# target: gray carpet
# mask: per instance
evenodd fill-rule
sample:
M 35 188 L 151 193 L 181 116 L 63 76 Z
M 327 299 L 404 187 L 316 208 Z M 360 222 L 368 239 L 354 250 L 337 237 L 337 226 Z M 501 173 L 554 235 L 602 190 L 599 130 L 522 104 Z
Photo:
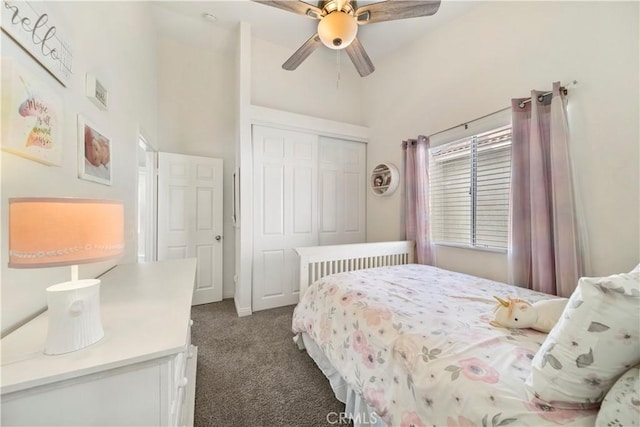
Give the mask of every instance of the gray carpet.
M 306 352 L 298 350 L 292 340 L 291 323 L 293 306 L 257 312 L 250 316 L 237 318 L 233 300 L 226 300 L 222 302 L 192 307 L 192 316 L 194 323 L 192 330 L 192 343 L 198 346 L 198 357 L 194 427 L 226 426 L 328 426 L 327 415 L 331 412 L 340 413 L 345 406 L 336 400 L 327 380 Z

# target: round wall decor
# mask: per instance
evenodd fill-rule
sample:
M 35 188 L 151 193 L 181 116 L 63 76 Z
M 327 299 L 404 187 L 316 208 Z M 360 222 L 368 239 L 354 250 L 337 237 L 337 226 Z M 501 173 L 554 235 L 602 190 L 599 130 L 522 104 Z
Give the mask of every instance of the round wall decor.
M 382 196 L 388 196 L 394 193 L 399 184 L 399 173 L 397 168 L 395 165 L 388 163 L 381 163 L 374 167 L 370 175 L 370 187 L 375 195 Z

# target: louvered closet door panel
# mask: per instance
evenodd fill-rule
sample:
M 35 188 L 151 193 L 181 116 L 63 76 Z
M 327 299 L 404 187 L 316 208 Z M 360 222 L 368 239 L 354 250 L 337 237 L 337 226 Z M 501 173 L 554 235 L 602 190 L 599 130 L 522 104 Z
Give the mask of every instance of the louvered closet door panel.
M 318 202 L 319 222 L 319 245 L 354 243 L 360 243 L 366 240 L 365 208 L 366 200 L 366 144 L 325 137 L 319 137 L 319 198 Z
M 259 126 L 253 126 L 254 179 L 253 220 L 254 225 L 253 280 L 253 298 L 252 305 L 254 311 L 294 304 L 298 301 L 297 256 L 292 248 L 318 245 L 317 218 L 317 136 L 299 132 L 288 131 Z

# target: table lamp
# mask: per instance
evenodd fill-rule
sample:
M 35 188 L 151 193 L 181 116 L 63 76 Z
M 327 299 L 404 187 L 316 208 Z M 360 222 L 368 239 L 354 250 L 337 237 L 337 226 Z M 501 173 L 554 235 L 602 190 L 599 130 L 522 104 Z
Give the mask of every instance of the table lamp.
M 57 284 L 47 288 L 48 318 L 48 331 L 44 354 L 54 355 L 76 351 L 100 340 L 104 335 L 100 314 L 100 279 L 78 280 L 78 264 L 95 262 L 117 258 L 124 252 L 124 208 L 122 202 L 105 200 L 66 198 L 9 198 L 9 268 L 38 268 L 71 265 L 71 281 Z

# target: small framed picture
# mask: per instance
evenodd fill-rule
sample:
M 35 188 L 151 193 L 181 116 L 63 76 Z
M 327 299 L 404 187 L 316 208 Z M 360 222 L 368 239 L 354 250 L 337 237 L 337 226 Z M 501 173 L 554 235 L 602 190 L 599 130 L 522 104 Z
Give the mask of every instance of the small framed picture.
M 86 78 L 86 96 L 99 108 L 103 110 L 108 110 L 108 92 L 106 88 L 98 81 L 95 75 L 87 73 Z
M 78 176 L 83 179 L 107 185 L 111 185 L 112 180 L 111 171 L 111 139 L 98 129 L 83 116 L 78 115 L 78 153 L 79 169 Z

